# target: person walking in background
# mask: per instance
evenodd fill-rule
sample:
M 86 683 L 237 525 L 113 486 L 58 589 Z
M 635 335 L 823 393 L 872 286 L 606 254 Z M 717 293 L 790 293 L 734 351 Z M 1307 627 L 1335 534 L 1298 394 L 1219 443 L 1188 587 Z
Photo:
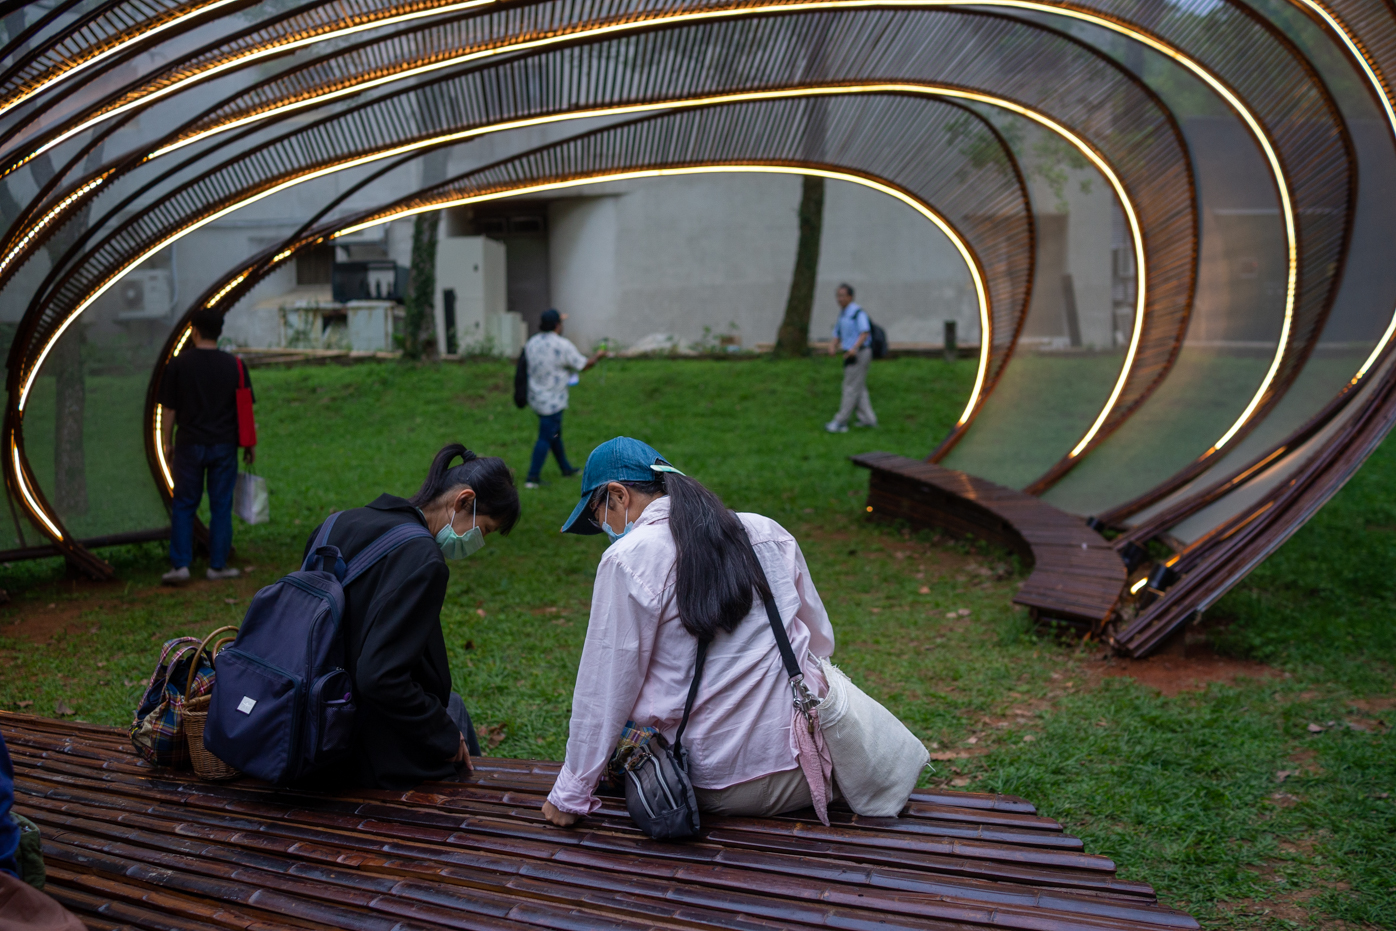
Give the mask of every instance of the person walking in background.
M 562 418 L 569 401 L 568 384 L 574 375 L 590 368 L 607 353 L 601 349 L 588 359 L 571 342 L 562 336 L 563 324 L 568 316 L 550 308 L 540 317 L 540 332 L 529 339 L 525 346 L 528 380 L 528 404 L 539 417 L 539 430 L 524 488 L 538 488 L 541 483 L 541 471 L 550 448 L 565 478 L 578 472 L 567 460 L 562 439 Z
M 836 288 L 836 300 L 842 310 L 834 327 L 829 352 L 831 356 L 841 351 L 844 355 L 844 368 L 841 405 L 834 419 L 824 426 L 827 431 L 833 433 L 847 432 L 849 421 L 856 411 L 858 427 L 875 427 L 877 423 L 876 415 L 872 407 L 866 381 L 873 355 L 871 341 L 871 322 L 861 306 L 854 302 L 854 289 L 846 282 Z
M 242 360 L 216 348 L 223 324 L 222 313 L 204 308 L 191 316 L 192 337 L 165 370 L 159 392 L 164 453 L 174 478 L 170 546 L 171 570 L 162 576 L 163 583 L 177 586 L 190 580 L 194 518 L 203 494 L 206 476 L 210 511 L 208 580 L 235 578 L 240 570 L 226 565 L 232 542 L 232 501 L 236 481 L 239 428 L 236 395 L 240 382 L 250 389 L 251 383 Z M 255 457 L 255 447 L 244 448 L 243 460 L 251 465 Z

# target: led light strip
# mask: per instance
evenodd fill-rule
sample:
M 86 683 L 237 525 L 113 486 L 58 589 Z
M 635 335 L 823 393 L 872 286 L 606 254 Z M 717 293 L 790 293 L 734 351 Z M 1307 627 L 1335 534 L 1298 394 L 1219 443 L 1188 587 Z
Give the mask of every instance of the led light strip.
M 789 6 L 699 11 L 615 24 L 475 51 L 387 76 L 381 76 L 314 97 L 291 102 L 210 129 L 153 152 L 146 158 L 154 158 L 196 141 L 283 112 L 309 106 L 396 81 L 488 57 L 659 25 L 672 26 L 707 20 L 787 12 L 874 7 L 934 8 L 961 5 L 947 0 L 814 0 Z M 1270 387 L 1288 346 L 1293 319 L 1298 270 L 1297 237 L 1292 203 L 1282 166 L 1259 121 L 1219 79 L 1197 62 L 1166 43 L 1126 25 L 1083 11 L 1030 0 L 987 0 L 978 6 L 1013 8 L 1070 17 L 1126 36 L 1147 45 L 1183 65 L 1224 98 L 1248 125 L 1269 162 L 1280 197 L 1288 248 L 1288 271 L 1282 331 L 1272 362 L 1258 390 L 1237 420 L 1209 452 L 1222 448 L 1249 419 Z M 1074 459 L 1086 450 L 1116 406 L 1130 376 L 1140 342 L 1146 302 L 1142 287 L 1138 289 L 1135 325 L 1123 368 L 1107 401 L 1090 428 L 1067 456 Z M 1145 277 L 1143 239 L 1140 227 L 1118 179 L 1092 150 L 1073 141 L 1106 176 L 1126 210 L 1133 236 L 1140 281 Z M 1047 119 L 1029 116 L 1046 126 Z M 1072 136 L 1057 124 L 1055 131 Z
M 40 507 L 25 482 L 20 460 L 20 453 L 18 445 L 12 440 L 12 451 L 15 479 L 23 497 L 30 508 L 31 513 L 37 516 L 50 531 L 56 539 L 61 541 L 64 537 L 60 530 Z
M 888 195 L 906 204 L 936 225 L 954 245 L 964 261 L 974 284 L 981 320 L 981 349 L 979 370 L 969 403 L 959 422 L 963 423 L 972 411 L 983 385 L 992 333 L 989 299 L 976 258 L 956 230 L 935 212 L 918 200 L 891 186 L 854 174 L 822 169 L 754 164 L 729 164 L 712 166 L 689 166 L 673 168 L 618 171 L 562 181 L 541 183 L 483 194 L 466 196 L 403 209 L 356 224 L 334 233 L 331 238 L 337 238 L 392 221 L 432 210 L 599 183 L 645 178 L 718 173 L 759 173 L 815 176 L 858 184 Z
M 167 245 L 230 213 L 306 181 L 380 160 L 395 157 L 417 150 L 497 132 L 564 121 L 766 100 L 815 96 L 833 96 L 876 93 L 904 93 L 931 96 L 957 96 L 963 99 L 979 99 L 988 104 L 1000 104 L 997 98 L 956 89 L 923 85 L 881 83 L 867 85 L 785 89 L 721 95 L 704 98 L 646 103 L 570 112 L 503 122 L 422 140 L 363 156 L 297 176 L 228 206 L 170 235 L 129 262 L 83 300 L 49 339 L 23 382 L 17 407 L 22 412 L 37 374 L 53 346 L 75 319 L 132 269 Z M 988 339 L 982 339 L 980 368 L 971 398 L 959 423 L 963 423 L 976 406 L 982 388 L 988 356 Z M 987 320 L 987 298 L 981 305 L 982 334 L 990 334 L 992 327 Z M 1034 112 L 1009 101 L 1001 101 L 1003 105 L 1023 109 L 1026 115 Z M 1039 114 L 1034 118 L 1048 126 L 1059 125 Z
M 70 128 L 37 148 L 11 167 L 12 171 L 74 136 L 105 121 L 128 111 L 179 91 L 191 84 L 205 80 L 233 68 L 242 66 L 268 56 L 285 54 L 299 48 L 366 31 L 391 26 L 418 19 L 434 17 L 496 3 L 500 0 L 466 0 L 461 2 L 358 24 L 284 43 L 259 47 L 244 55 L 211 67 L 99 114 L 74 127 Z
M 1036 111 L 1007 100 L 980 93 L 941 87 L 934 95 L 984 103 L 1003 108 L 1034 121 L 1065 138 L 1099 169 L 1114 189 L 1129 222 L 1141 286 L 1137 288 L 1135 324 L 1124 364 L 1110 397 L 1091 428 L 1069 455 L 1074 458 L 1089 444 L 1104 423 L 1127 383 L 1140 342 L 1145 315 L 1147 270 L 1142 231 L 1136 212 L 1123 184 L 1110 165 L 1086 142 L 1063 125 Z M 981 370 L 969 403 L 956 426 L 962 425 L 967 421 L 978 399 L 986 368 L 987 350 L 981 345 Z M 854 93 L 874 93 L 880 90 L 905 90 L 905 85 L 888 84 L 829 89 L 827 94 Z M 613 115 L 660 108 L 673 108 L 679 104 L 654 105 L 646 104 L 623 108 L 612 108 L 603 115 Z M 767 98 L 743 94 L 704 99 L 718 103 Z M 780 96 L 810 96 L 810 91 L 770 92 Z M 151 159 L 174 149 L 177 145 L 152 152 Z M 513 128 L 534 124 L 530 121 L 519 121 Z M 372 84 L 383 83 L 397 78 L 382 78 Z M 485 53 L 475 53 L 460 60 L 478 57 Z
M 1338 35 L 1370 82 L 1376 92 L 1392 131 L 1396 140 L 1396 111 L 1382 77 L 1376 70 L 1348 27 L 1324 6 L 1314 0 L 1292 0 L 1321 18 Z M 1396 333 L 1396 310 L 1392 319 L 1379 341 L 1351 380 L 1353 385 L 1364 377 Z
M 1281 202 L 1288 248 L 1288 268 L 1285 307 L 1281 334 L 1273 360 L 1260 386 L 1242 414 L 1208 454 L 1224 446 L 1253 414 L 1273 381 L 1288 345 L 1292 327 L 1298 268 L 1297 241 L 1293 208 L 1283 169 L 1258 120 L 1224 84 L 1200 64 L 1164 42 L 1128 26 L 1087 12 L 1030 0 L 985 0 L 980 6 L 1012 8 L 1065 16 L 1119 33 L 1151 47 L 1186 67 L 1226 100 L 1248 125 L 1270 164 Z M 734 10 L 709 10 L 615 24 L 473 52 L 389 77 L 376 78 L 354 87 L 353 92 L 400 78 L 422 74 L 467 61 L 658 25 L 676 25 L 704 20 L 773 13 L 868 7 L 936 8 L 958 5 L 950 0 L 815 0 L 783 7 L 759 7 Z M 1136 324 L 1124 366 L 1111 395 L 1097 419 L 1068 457 L 1076 457 L 1089 445 L 1112 411 L 1130 375 L 1140 336 L 1144 302 L 1142 291 L 1137 299 Z M 353 32 L 430 14 L 425 12 L 349 28 Z M 276 47 L 277 52 L 345 33 L 339 32 Z M 259 119 L 287 109 L 308 105 L 310 101 L 299 101 L 255 115 Z M 1131 217 L 1137 258 L 1142 258 L 1142 237 L 1138 235 L 1137 218 Z M 496 0 L 471 0 L 450 9 L 485 5 Z M 212 70 L 158 92 L 162 95 L 192 80 L 216 73 Z M 350 93 L 350 89 L 341 89 L 319 99 Z M 151 153 L 151 159 L 186 142 Z M 92 120 L 70 133 L 92 125 Z M 214 134 L 212 129 L 198 138 Z M 237 125 L 253 120 L 251 116 Z
M 244 272 L 231 280 L 206 303 L 206 307 L 211 308 L 223 297 L 246 279 L 251 272 Z M 178 354 L 179 348 L 176 347 L 174 354 Z M 183 341 L 179 344 L 182 348 Z
M 40 232 L 71 204 L 105 182 L 110 171 L 90 181 L 68 195 L 28 229 L 24 236 L 0 260 L 0 274 L 4 271 L 34 238 Z
M 57 73 L 29 90 L 25 91 L 5 102 L 0 102 L 0 115 L 56 84 L 105 59 L 134 43 L 144 41 L 161 32 L 235 1 L 236 0 L 216 0 L 187 13 L 178 16 L 117 44 L 71 67 Z
M 163 444 L 162 417 L 163 406 L 157 403 L 155 407 L 154 420 L 154 432 L 156 457 L 168 490 L 173 491 L 174 483 L 171 471 L 165 458 Z M 193 331 L 192 327 L 186 327 L 183 333 L 171 352 L 172 359 L 178 356 L 180 352 L 192 335 Z M 243 274 L 231 287 L 245 278 L 247 274 Z
M 859 184 L 896 198 L 933 222 L 957 248 L 971 273 L 980 307 L 981 324 L 986 337 L 991 333 L 987 292 L 972 253 L 955 230 L 937 214 L 915 199 L 892 187 L 857 175 L 825 170 L 763 165 L 729 165 L 624 171 L 558 182 L 550 182 L 483 194 L 445 200 L 386 214 L 335 232 L 329 238 L 337 238 L 420 213 L 461 205 L 592 184 L 632 179 L 696 174 L 746 172 L 779 174 L 812 175 Z M 157 404 L 154 425 L 157 456 L 167 486 L 173 490 L 173 480 L 163 455 L 160 408 Z M 987 359 L 986 347 L 991 340 L 981 337 L 980 371 L 975 385 L 974 396 L 981 390 Z M 206 306 L 211 307 L 250 274 L 245 272 L 240 274 L 208 301 Z M 282 251 L 272 258 L 271 265 L 279 264 L 294 254 L 294 247 Z M 176 357 L 191 332 L 187 330 L 171 354 Z M 967 418 L 974 405 L 973 398 L 960 422 Z

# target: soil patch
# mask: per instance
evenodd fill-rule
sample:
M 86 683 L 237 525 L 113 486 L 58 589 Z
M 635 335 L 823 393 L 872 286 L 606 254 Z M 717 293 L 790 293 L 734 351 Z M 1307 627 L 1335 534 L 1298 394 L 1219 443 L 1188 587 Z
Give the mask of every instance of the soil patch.
M 1117 657 L 1109 658 L 1102 674 L 1107 677 L 1129 677 L 1168 696 L 1174 696 L 1186 692 L 1203 690 L 1213 683 L 1234 684 L 1240 679 L 1259 679 L 1283 677 L 1283 672 L 1262 663 L 1217 655 L 1205 644 L 1188 644 L 1185 656 L 1169 655 L 1156 655 L 1140 660 Z
M 13 601 L 0 610 L 0 635 L 35 643 L 51 642 L 61 634 L 75 636 L 95 630 L 106 616 L 118 613 L 145 598 L 182 598 L 188 601 L 213 589 L 228 602 L 245 605 L 261 586 L 275 579 L 271 572 L 254 569 L 235 580 L 210 581 L 197 577 L 180 587 L 157 585 L 125 590 L 125 584 L 119 580 L 96 581 L 84 580 L 64 580 L 62 588 L 72 587 L 73 591 L 59 595 L 53 592 L 57 600 L 45 602 L 42 593 L 22 601 Z

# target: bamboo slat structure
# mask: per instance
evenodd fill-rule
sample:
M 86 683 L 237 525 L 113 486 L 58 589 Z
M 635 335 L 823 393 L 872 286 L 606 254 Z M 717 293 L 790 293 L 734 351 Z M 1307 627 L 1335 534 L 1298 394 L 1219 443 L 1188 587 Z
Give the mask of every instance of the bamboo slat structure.
M 1019 798 L 962 792 L 918 791 L 898 819 L 861 819 L 845 809 L 831 812 L 830 827 L 797 813 L 773 819 L 706 818 L 702 836 L 690 842 L 655 842 L 639 833 L 614 797 L 572 829 L 548 826 L 539 811 L 559 764 L 541 761 L 483 758 L 461 782 L 426 784 L 405 792 L 356 790 L 333 794 L 269 789 L 252 781 L 201 784 L 189 773 L 155 770 L 137 758 L 121 730 L 0 712 L 0 728 L 16 766 L 16 808 L 42 828 L 49 893 L 95 928 L 420 929 L 459 928 L 749 929 L 861 927 L 931 931 L 984 927 L 1076 931 L 1153 931 L 1199 927 L 1186 913 L 1160 906 L 1148 884 L 1118 878 L 1112 860 L 1084 852 L 1081 842 Z
M 1396 143 L 1396 111 L 1388 76 L 1396 66 L 1396 9 L 1368 0 L 1287 0 L 1304 22 L 1251 0 L 1140 4 L 1130 0 L 1001 0 L 981 9 L 932 0 L 868 4 L 860 0 L 314 0 L 288 5 L 226 0 L 60 0 L 41 9 L 0 3 L 7 32 L 0 53 L 0 183 L 17 177 L 0 248 L 0 288 L 27 288 L 7 360 L 4 477 L 17 512 L 31 521 L 53 551 L 95 577 L 113 571 L 70 530 L 26 452 L 25 408 L 53 348 L 90 306 L 145 260 L 193 232 L 292 188 L 316 190 L 319 206 L 282 242 L 231 256 L 212 286 L 177 309 L 151 377 L 142 432 L 154 486 L 168 498 L 168 475 L 154 440 L 154 392 L 197 307 L 230 308 L 289 260 L 364 223 L 531 190 L 562 190 L 608 178 L 733 170 L 823 174 L 899 197 L 953 240 L 973 281 L 981 328 L 978 373 L 957 423 L 928 454 L 936 461 L 976 428 L 980 412 L 998 400 L 1035 290 L 1059 287 L 1036 268 L 1044 204 L 1029 182 L 1031 146 L 1001 127 L 1020 119 L 1104 178 L 1123 217 L 1123 245 L 1139 273 L 1125 355 L 1085 433 L 1052 439 L 1054 464 L 1023 490 L 1039 495 L 1104 447 L 1112 464 L 1131 448 L 1119 428 L 1160 395 L 1190 334 L 1200 274 L 1202 217 L 1219 199 L 1198 182 L 1200 159 L 1178 113 L 1221 112 L 1240 133 L 1275 203 L 1271 228 L 1283 250 L 1283 283 L 1258 298 L 1275 330 L 1265 369 L 1225 431 L 1185 451 L 1192 461 L 1158 484 L 1094 503 L 1095 525 L 1120 531 L 1115 546 L 1130 558 L 1186 521 L 1212 524 L 1176 556 L 1115 645 L 1142 655 L 1222 595 L 1331 497 L 1389 428 L 1393 324 L 1340 393 L 1306 407 L 1285 436 L 1213 478 L 1210 471 L 1280 409 L 1325 333 L 1344 278 L 1365 280 L 1371 269 L 1348 269 L 1360 183 L 1374 151 L 1356 146 L 1348 123 L 1354 87 L 1375 102 L 1387 143 Z M 373 182 L 414 170 L 419 160 L 523 127 L 539 129 L 541 145 L 481 164 L 443 183 L 414 182 L 379 197 Z M 1396 293 L 1363 296 L 1364 315 L 1383 328 Z M 146 524 L 79 536 L 101 540 Z
M 1067 621 L 1099 634 L 1118 606 L 1127 576 L 1126 567 L 1110 543 L 1080 520 L 1030 495 L 921 460 L 880 452 L 858 455 L 851 461 L 872 471 L 866 509 L 872 518 L 901 518 L 917 526 L 942 529 L 956 536 L 982 539 L 1014 551 L 1033 571 L 1013 599 L 1042 617 Z

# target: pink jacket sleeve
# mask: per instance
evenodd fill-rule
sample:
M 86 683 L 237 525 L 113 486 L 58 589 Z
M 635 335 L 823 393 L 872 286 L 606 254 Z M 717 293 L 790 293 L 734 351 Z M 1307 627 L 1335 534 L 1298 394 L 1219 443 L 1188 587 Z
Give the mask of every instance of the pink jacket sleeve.
M 548 799 L 558 810 L 587 815 L 601 804 L 594 791 L 638 698 L 654 650 L 660 599 L 615 559 L 603 557 L 597 573 L 589 624 L 574 691 L 566 759 Z

